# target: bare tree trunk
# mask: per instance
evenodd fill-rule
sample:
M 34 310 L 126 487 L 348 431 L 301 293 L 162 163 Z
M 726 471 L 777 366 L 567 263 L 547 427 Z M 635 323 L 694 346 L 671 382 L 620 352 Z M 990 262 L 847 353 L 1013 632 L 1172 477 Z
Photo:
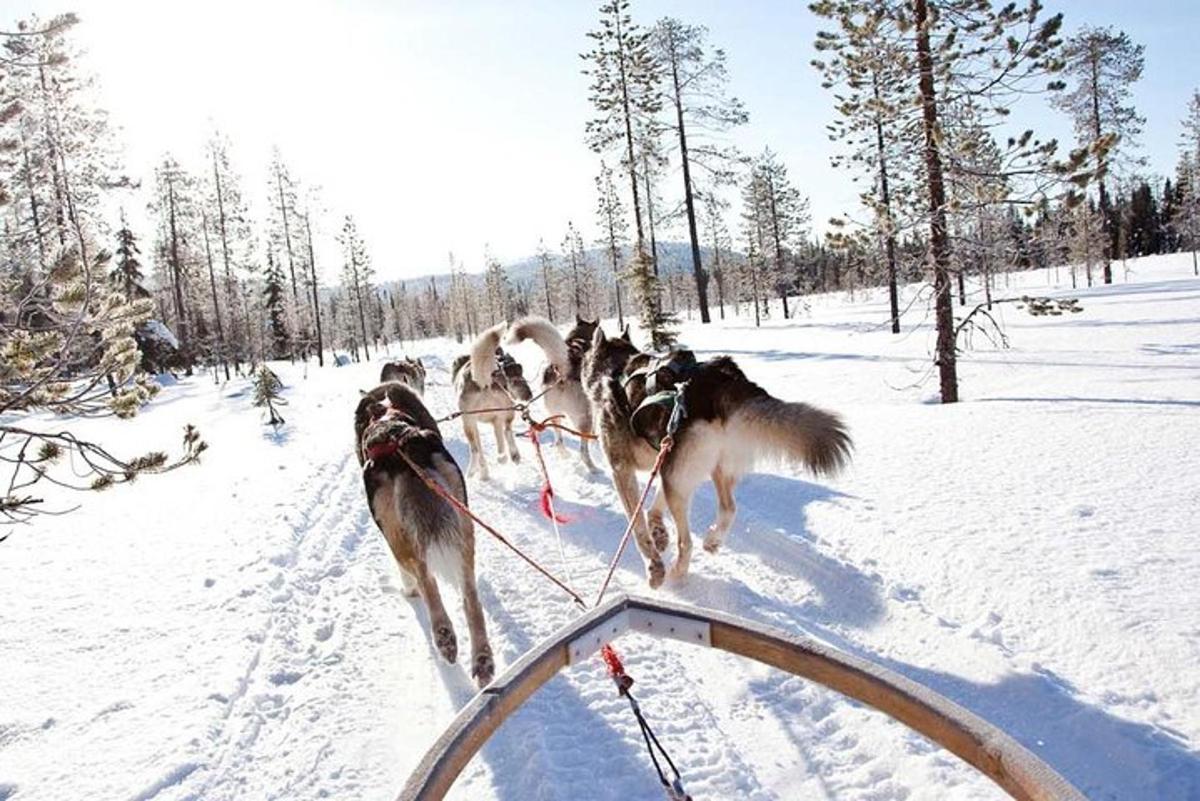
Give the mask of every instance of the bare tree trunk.
M 215 149 L 212 153 L 215 186 L 218 209 L 218 219 L 225 275 L 226 293 L 229 298 L 229 308 L 234 308 L 234 295 L 237 289 L 233 274 L 229 252 L 226 215 L 224 209 L 223 190 L 220 171 Z M 240 365 L 240 354 L 234 348 L 232 359 L 236 370 Z M 248 349 L 252 347 L 252 343 L 247 333 L 246 345 Z M 245 302 L 243 302 L 243 313 L 248 314 Z
M 881 199 L 886 227 L 885 238 L 885 252 L 887 267 L 889 302 L 891 317 L 891 329 L 894 334 L 900 333 L 896 260 L 896 242 L 893 223 L 888 170 L 882 122 L 877 114 L 875 120 L 877 152 L 880 178 Z M 873 72 L 872 79 L 874 95 L 877 102 L 881 99 L 878 81 L 878 74 Z
M 934 64 L 930 46 L 929 21 L 927 0 L 913 0 L 919 73 L 919 92 L 923 110 L 924 153 L 931 216 L 930 235 L 934 276 L 936 329 L 937 333 L 935 362 L 938 366 L 941 398 L 943 404 L 958 402 L 958 385 L 956 365 L 956 353 L 949 273 L 951 254 L 947 228 L 945 206 L 945 191 L 939 142 L 937 114 L 937 102 L 934 85 Z
M 678 71 L 678 61 L 674 57 L 675 49 L 674 30 L 669 28 L 671 38 L 670 49 L 672 54 L 671 67 L 673 86 L 673 97 L 676 111 L 677 127 L 679 137 L 685 205 L 691 249 L 693 271 L 702 325 L 711 322 L 707 296 L 708 277 L 702 268 L 693 192 L 690 170 L 690 163 L 682 101 L 682 95 Z
M 310 273 L 312 288 L 312 304 L 315 322 L 317 354 L 319 366 L 323 366 L 323 347 L 322 324 L 320 312 L 317 275 L 312 240 L 310 217 L 306 211 L 305 217 L 306 237 L 309 260 Z
M 1109 232 L 1109 219 L 1110 205 L 1104 178 L 1104 155 L 1098 155 L 1098 166 L 1101 176 L 1098 182 L 1098 189 L 1101 220 L 1101 230 L 1103 237 L 1102 257 L 1104 284 L 1112 284 L 1111 257 L 1111 238 Z M 1099 101 L 1099 52 L 1093 51 L 1090 60 L 1094 134 L 1098 141 L 1102 134 Z M 1088 280 L 1091 287 L 1091 263 L 1089 258 L 1088 269 Z
M 215 273 L 208 233 L 207 214 L 202 211 L 202 224 L 207 264 L 210 278 L 210 285 L 214 309 L 214 313 L 218 339 L 218 356 L 220 363 L 223 367 L 226 381 L 230 381 L 230 370 L 225 354 L 226 347 L 219 301 L 215 277 Z
M 172 278 L 174 300 L 179 329 L 178 333 L 182 351 L 188 353 L 189 340 L 184 302 L 182 291 L 182 271 L 179 257 L 175 199 L 173 179 L 169 172 L 167 176 L 168 196 L 168 209 L 170 237 L 170 263 Z M 190 354 L 188 357 L 190 373 Z

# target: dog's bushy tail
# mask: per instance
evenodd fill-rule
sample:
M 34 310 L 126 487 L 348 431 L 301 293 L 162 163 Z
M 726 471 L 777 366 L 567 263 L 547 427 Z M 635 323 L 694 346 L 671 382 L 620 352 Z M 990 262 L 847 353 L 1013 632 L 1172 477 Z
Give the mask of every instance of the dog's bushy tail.
M 843 422 L 837 415 L 803 403 L 786 402 L 766 394 L 746 401 L 736 412 L 733 419 L 736 435 L 745 439 L 741 442 L 753 450 L 753 461 L 780 461 L 801 463 L 816 475 L 832 475 L 841 470 L 849 460 L 852 442 Z
M 507 323 L 500 323 L 481 333 L 472 345 L 470 356 L 471 377 L 477 386 L 484 388 L 491 386 L 493 373 L 499 368 L 496 352 L 502 334 L 507 327 Z
M 549 320 L 538 316 L 529 316 L 519 320 L 510 327 L 505 342 L 516 344 L 528 339 L 533 341 L 544 351 L 549 362 L 564 377 L 569 369 L 569 353 L 567 344 L 563 336 Z

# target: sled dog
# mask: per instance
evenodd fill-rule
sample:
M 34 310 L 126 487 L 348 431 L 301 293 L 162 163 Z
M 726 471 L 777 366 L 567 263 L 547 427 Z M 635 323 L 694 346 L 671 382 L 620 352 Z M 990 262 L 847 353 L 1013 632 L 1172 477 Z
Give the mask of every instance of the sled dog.
M 588 321 L 577 315 L 575 324 L 564 338 L 549 320 L 535 316 L 523 318 L 510 327 L 506 340 L 515 344 L 528 339 L 534 341 L 545 353 L 548 363 L 541 376 L 544 403 L 550 415 L 565 415 L 576 430 L 586 434 L 593 434 L 591 405 L 584 390 L 581 378 L 583 356 L 591 345 L 593 335 L 598 326 L 598 321 Z M 580 458 L 589 471 L 596 469 L 592 461 L 587 438 L 580 438 Z M 563 446 L 562 432 L 556 429 L 557 445 Z
M 653 371 L 653 358 L 634 347 L 627 327 L 620 336 L 609 338 L 599 326 L 583 361 L 582 382 L 589 397 L 601 447 L 608 458 L 614 484 L 628 517 L 633 519 L 635 540 L 646 562 L 649 585 L 657 588 L 665 578 L 663 556 L 669 541 L 663 518 L 669 508 L 678 537 L 677 559 L 671 570 L 672 577 L 686 576 L 692 548 L 688 517 L 692 496 L 699 485 L 710 477 L 715 487 L 719 510 L 703 541 L 705 550 L 716 553 L 729 533 L 735 514 L 734 488 L 741 476 L 759 466 L 774 461 L 797 462 L 819 475 L 836 473 L 848 460 L 852 442 L 839 416 L 809 405 L 778 400 L 747 378 L 730 357 L 723 356 L 687 367 L 681 393 L 686 414 L 661 471 L 661 485 L 649 510 L 649 526 L 643 514 L 633 515 L 640 495 L 636 472 L 651 470 L 660 444 L 635 431 L 630 419 L 648 397 L 647 382 L 662 376 Z
M 361 466 L 370 511 L 399 565 L 404 592 L 411 597 L 419 594 L 428 608 L 434 644 L 448 663 L 456 662 L 458 646 L 455 632 L 442 602 L 435 575 L 459 586 L 470 636 L 472 675 L 481 688 L 490 682 L 494 674 L 494 662 L 476 586 L 474 529 L 472 520 L 430 489 L 400 455 L 401 451 L 425 474 L 464 504 L 468 503 L 465 483 L 458 465 L 445 447 L 437 425 L 416 391 L 405 383 L 389 381 L 362 395 L 355 413 L 355 449 Z
M 396 381 L 406 384 L 419 395 L 424 395 L 426 372 L 425 367 L 419 358 L 415 360 L 406 357 L 399 361 L 389 362 L 384 365 L 381 372 L 380 382 L 385 383 L 391 381 Z
M 478 473 L 483 480 L 488 478 L 487 464 L 483 452 L 479 429 L 480 424 L 491 423 L 495 434 L 499 461 L 503 462 L 509 457 L 514 463 L 520 461 L 512 426 L 516 412 L 509 409 L 515 401 L 529 401 L 533 395 L 524 376 L 522 366 L 499 348 L 500 338 L 508 323 L 501 323 L 483 332 L 473 343 L 470 354 L 457 357 L 451 368 L 464 432 L 471 454 L 467 475 L 472 476 Z M 479 411 L 486 409 L 502 409 L 502 411 L 487 412 Z

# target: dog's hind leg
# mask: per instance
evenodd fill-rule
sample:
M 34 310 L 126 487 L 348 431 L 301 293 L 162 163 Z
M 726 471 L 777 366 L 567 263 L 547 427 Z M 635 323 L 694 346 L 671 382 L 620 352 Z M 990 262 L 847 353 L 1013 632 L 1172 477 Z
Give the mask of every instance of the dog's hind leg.
M 665 552 L 669 544 L 669 535 L 664 520 L 664 516 L 667 510 L 666 493 L 660 489 L 656 494 L 648 514 L 648 520 L 651 539 L 656 549 L 660 553 Z
M 421 595 L 429 611 L 434 643 L 446 662 L 453 663 L 457 660 L 457 642 L 451 621 L 445 609 L 436 583 L 425 562 L 420 559 L 413 559 L 405 568 L 411 572 L 414 577 Z
M 585 437 L 580 437 L 580 453 L 581 459 L 586 468 L 591 472 L 595 472 L 597 468 L 590 455 L 588 439 Z
M 675 524 L 677 536 L 677 559 L 670 572 L 672 578 L 678 579 L 686 576 L 689 568 L 692 546 L 690 528 L 688 520 L 693 488 L 681 488 L 672 482 L 663 480 L 663 493 Z
M 419 595 L 419 588 L 416 578 L 407 570 L 402 565 L 399 569 L 401 577 L 401 585 L 403 594 L 407 597 L 415 597 Z
M 626 512 L 627 519 L 633 521 L 634 535 L 638 548 L 646 561 L 648 584 L 655 589 L 662 584 L 665 574 L 665 570 L 661 555 L 656 548 L 647 527 L 644 513 L 637 509 L 640 493 L 635 471 L 630 465 L 613 465 L 613 481 Z
M 492 651 L 488 640 L 482 607 L 478 597 L 474 567 L 473 545 L 463 549 L 463 555 L 461 591 L 470 638 L 471 652 L 471 673 L 480 689 L 485 686 L 494 678 L 495 666 Z
M 504 429 L 504 424 L 501 418 L 497 416 L 492 418 L 492 423 L 497 449 L 497 461 L 502 464 L 506 462 L 508 457 L 507 452 L 507 440 Z
M 470 460 L 467 472 L 468 476 L 479 474 L 481 479 L 487 480 L 488 476 L 486 461 L 484 457 L 482 447 L 478 425 L 471 415 L 465 415 L 463 419 L 463 427 L 470 451 Z
M 510 459 L 514 464 L 519 463 L 521 458 L 518 450 L 513 427 L 513 417 L 510 415 L 504 424 L 504 428 L 507 439 Z
M 718 468 L 712 473 L 712 478 L 716 492 L 718 504 L 718 513 L 716 519 L 707 532 L 703 546 L 706 551 L 714 553 L 718 550 L 725 540 L 732 525 L 736 511 L 736 503 L 734 499 L 733 492 L 737 479 Z

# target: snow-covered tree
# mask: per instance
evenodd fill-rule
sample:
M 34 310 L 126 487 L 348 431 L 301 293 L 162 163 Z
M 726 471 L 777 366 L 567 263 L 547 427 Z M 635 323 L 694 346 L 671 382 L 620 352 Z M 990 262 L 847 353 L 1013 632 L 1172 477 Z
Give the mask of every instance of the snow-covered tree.
M 346 215 L 338 240 L 343 250 L 343 262 L 342 285 L 343 291 L 353 310 L 352 315 L 357 319 L 365 360 L 369 360 L 368 342 L 372 339 L 368 333 L 367 312 L 367 302 L 372 294 L 371 280 L 373 276 L 370 257 L 352 216 Z

